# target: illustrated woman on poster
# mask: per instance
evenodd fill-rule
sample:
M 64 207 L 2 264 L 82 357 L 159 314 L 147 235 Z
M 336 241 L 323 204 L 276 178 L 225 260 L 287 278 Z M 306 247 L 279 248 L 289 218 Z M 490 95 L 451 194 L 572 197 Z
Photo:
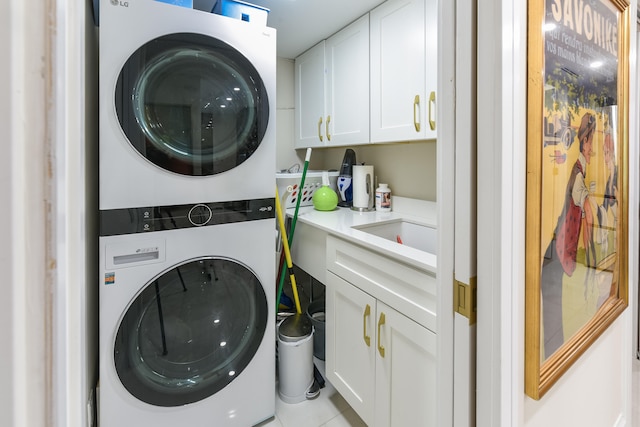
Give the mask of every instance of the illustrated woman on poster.
M 615 155 L 613 139 L 611 132 L 605 132 L 603 148 L 604 160 L 607 173 L 607 179 L 604 191 L 604 199 L 598 211 L 598 221 L 602 228 L 602 249 L 604 253 L 609 253 L 608 242 L 608 233 L 616 229 L 617 223 L 618 175 L 618 170 L 615 159 Z M 613 232 L 613 247 L 612 249 L 616 247 L 615 232 Z
M 596 117 L 591 113 L 585 113 L 582 117 L 577 134 L 580 152 L 578 158 L 572 168 L 565 192 L 563 208 L 555 229 L 555 237 L 551 242 L 545 253 L 548 259 L 542 266 L 541 282 L 543 326 L 544 336 L 544 353 L 546 358 L 553 354 L 564 342 L 563 321 L 563 278 L 573 276 L 576 269 L 578 248 L 580 237 L 584 246 L 587 265 L 595 261 L 595 250 L 593 242 L 593 229 L 594 217 L 589 188 L 584 180 L 590 163 L 593 152 L 593 139 L 596 127 Z
M 602 204 L 598 207 L 597 218 L 600 229 L 596 235 L 596 241 L 599 245 L 600 251 L 600 256 L 603 260 L 603 268 L 599 268 L 597 274 L 598 278 L 599 296 L 596 308 L 599 308 L 608 298 L 617 294 L 617 288 L 614 281 L 612 272 L 606 267 L 611 261 L 611 257 L 615 256 L 617 248 L 618 206 L 618 168 L 616 162 L 614 138 L 609 128 L 605 133 L 603 147 L 603 154 L 606 173 L 606 183 L 604 189 Z

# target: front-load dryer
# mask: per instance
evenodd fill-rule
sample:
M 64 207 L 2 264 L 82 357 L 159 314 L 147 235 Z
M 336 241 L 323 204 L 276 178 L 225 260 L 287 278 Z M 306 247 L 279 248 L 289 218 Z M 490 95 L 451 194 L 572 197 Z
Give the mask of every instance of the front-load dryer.
M 100 45 L 99 85 L 100 89 L 99 111 L 100 123 L 99 173 L 101 210 L 273 197 L 275 186 L 276 33 L 274 29 L 232 18 L 152 0 L 111 1 L 101 0 L 99 33 Z
M 100 266 L 99 354 L 100 358 L 99 417 L 101 427 L 137 426 L 144 427 L 174 427 L 182 424 L 191 427 L 248 427 L 273 417 L 275 412 L 275 287 L 273 199 L 174 206 L 149 209 L 135 208 L 103 212 L 101 217 Z

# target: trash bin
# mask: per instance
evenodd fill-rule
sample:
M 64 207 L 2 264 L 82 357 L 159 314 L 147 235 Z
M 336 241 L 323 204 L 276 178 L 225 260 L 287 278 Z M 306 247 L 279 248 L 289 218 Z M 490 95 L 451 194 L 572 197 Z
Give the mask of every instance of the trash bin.
M 307 309 L 307 315 L 310 319 L 314 328 L 313 341 L 313 355 L 320 360 L 325 361 L 325 299 L 319 299 L 310 303 Z
M 314 384 L 313 365 L 313 326 L 311 320 L 305 314 L 294 314 L 281 322 L 278 328 L 278 371 L 279 393 L 281 400 L 287 403 L 298 403 L 307 399 L 307 392 Z

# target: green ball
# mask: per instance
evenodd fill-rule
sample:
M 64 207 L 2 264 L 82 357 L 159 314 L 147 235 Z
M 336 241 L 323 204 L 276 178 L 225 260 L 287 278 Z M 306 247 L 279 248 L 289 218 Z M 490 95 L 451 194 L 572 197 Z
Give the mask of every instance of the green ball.
M 312 197 L 312 201 L 315 209 L 321 211 L 330 211 L 334 210 L 337 206 L 338 201 L 338 197 L 335 191 L 328 186 L 324 186 L 317 189 L 314 193 Z

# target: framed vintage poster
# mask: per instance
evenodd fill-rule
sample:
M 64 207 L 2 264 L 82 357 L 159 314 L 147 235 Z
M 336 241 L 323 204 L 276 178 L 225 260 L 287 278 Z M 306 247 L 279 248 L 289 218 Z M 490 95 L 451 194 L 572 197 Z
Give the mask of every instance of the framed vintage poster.
M 560 377 L 625 309 L 628 302 L 627 218 L 628 214 L 628 174 L 629 4 L 629 0 L 529 0 L 528 40 L 526 233 L 525 334 L 525 393 L 535 399 L 540 399 Z

